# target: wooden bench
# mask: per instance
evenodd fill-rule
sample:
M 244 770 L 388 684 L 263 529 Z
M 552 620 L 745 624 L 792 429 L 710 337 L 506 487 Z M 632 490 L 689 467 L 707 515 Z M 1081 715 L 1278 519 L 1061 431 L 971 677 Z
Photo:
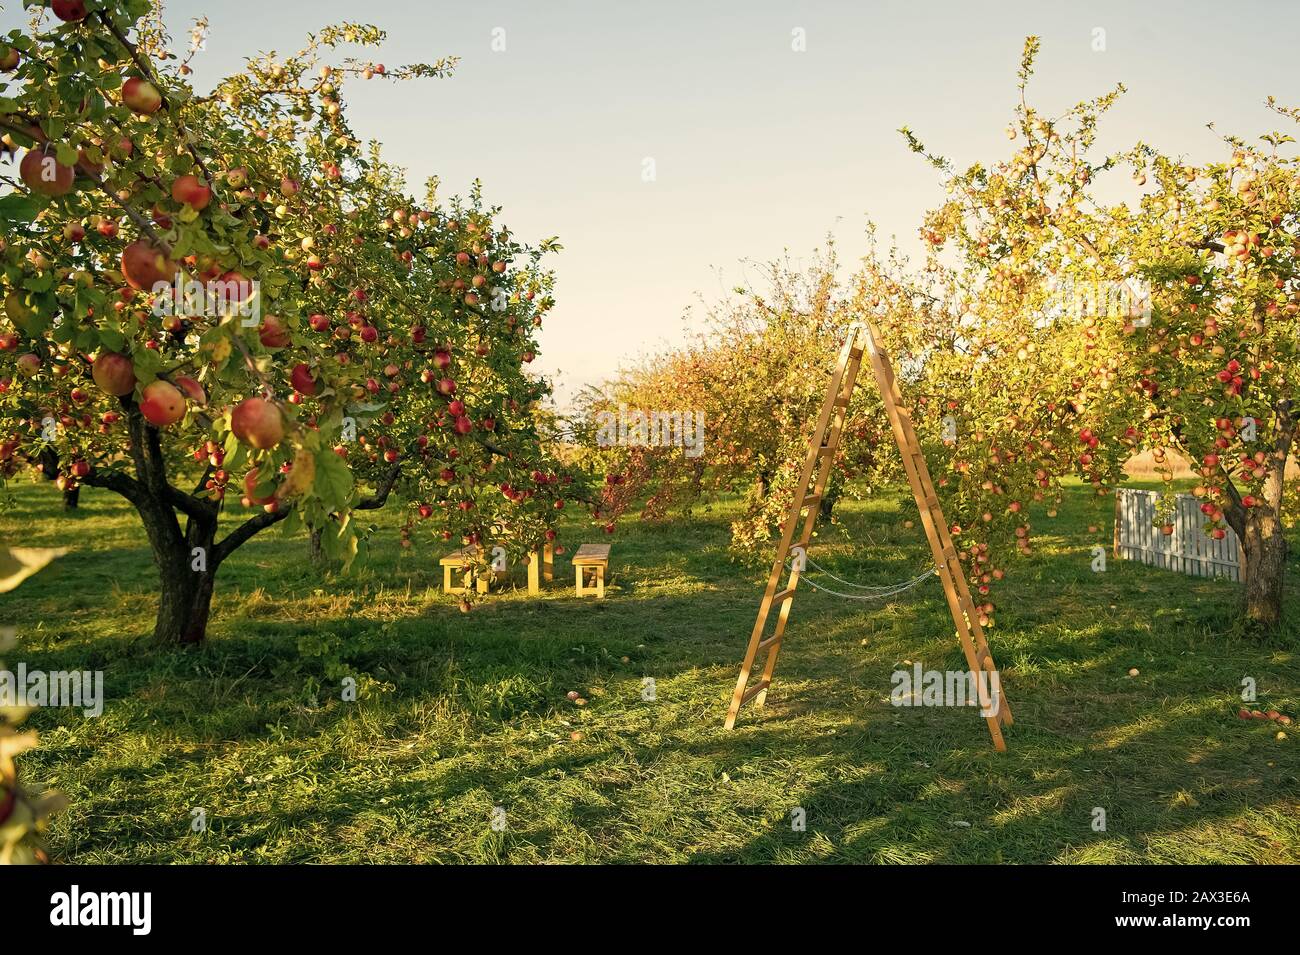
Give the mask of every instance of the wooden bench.
M 466 593 L 471 586 L 476 586 L 478 594 L 487 594 L 490 582 L 490 576 L 476 576 L 472 570 L 466 569 L 480 557 L 481 549 L 476 546 L 462 548 L 443 558 L 439 562 L 443 569 L 444 575 L 443 584 L 444 592 L 450 594 Z M 465 569 L 461 586 L 454 586 L 452 582 L 454 571 Z M 499 572 L 492 576 L 500 577 Z
M 554 544 L 546 543 L 540 552 L 535 552 L 530 555 L 528 567 L 528 591 L 530 595 L 540 595 L 540 578 L 549 583 L 553 580 L 554 554 Z
M 572 560 L 576 573 L 576 591 L 578 598 L 593 591 L 593 587 L 584 587 L 584 575 L 587 570 L 591 570 L 594 578 L 594 592 L 598 599 L 604 599 L 605 572 L 607 568 L 611 546 L 607 544 L 594 544 L 589 543 L 581 545 Z

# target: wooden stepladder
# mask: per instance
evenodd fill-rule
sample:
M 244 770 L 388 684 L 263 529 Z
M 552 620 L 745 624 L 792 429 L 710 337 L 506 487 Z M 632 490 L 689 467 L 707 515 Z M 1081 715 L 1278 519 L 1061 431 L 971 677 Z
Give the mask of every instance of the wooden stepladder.
M 1006 750 L 1001 727 L 1012 724 L 1012 717 L 972 598 L 914 430 L 908 408 L 903 404 L 891 363 L 870 322 L 852 325 L 835 367 L 813 434 L 748 646 L 726 720 L 726 729 L 733 729 L 740 707 L 749 702 L 763 706 L 788 623 L 803 561 L 794 560 L 787 583 L 777 590 L 792 553 L 801 556 L 809 546 L 842 432 L 853 391 L 864 356 L 869 358 L 902 458 L 970 673 L 988 673 L 987 679 L 975 679 L 980 705 L 996 750 Z M 766 653 L 761 678 L 751 686 L 749 682 L 758 654 Z M 780 607 L 773 635 L 764 636 L 772 607 Z

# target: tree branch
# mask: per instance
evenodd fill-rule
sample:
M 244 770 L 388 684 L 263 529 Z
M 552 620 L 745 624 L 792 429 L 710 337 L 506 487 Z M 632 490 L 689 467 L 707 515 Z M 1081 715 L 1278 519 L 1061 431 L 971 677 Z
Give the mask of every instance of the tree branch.
M 146 501 L 148 495 L 143 485 L 125 473 L 116 470 L 94 467 L 87 476 L 80 480 L 83 485 L 98 487 L 115 492 L 137 507 Z
M 393 466 L 378 487 L 374 496 L 363 500 L 356 505 L 356 510 L 371 510 L 383 508 L 401 472 L 401 464 L 399 463 Z

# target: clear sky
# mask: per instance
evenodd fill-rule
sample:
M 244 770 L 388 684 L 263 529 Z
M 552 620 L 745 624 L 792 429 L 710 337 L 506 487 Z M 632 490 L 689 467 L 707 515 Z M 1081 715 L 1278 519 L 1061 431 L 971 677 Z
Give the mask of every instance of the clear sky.
M 930 147 L 962 163 L 1003 157 L 1020 48 L 1027 33 L 1044 38 L 1033 99 L 1053 112 L 1123 81 L 1130 88 L 1104 128 L 1103 145 L 1118 146 L 1141 138 L 1197 161 L 1221 155 L 1206 123 L 1249 136 L 1281 125 L 1261 105 L 1267 94 L 1300 106 L 1300 75 L 1294 50 L 1300 31 L 1300 0 L 1144 2 L 865 2 L 511 0 L 483 3 L 406 0 L 170 0 L 167 19 L 180 45 L 192 18 L 206 14 L 212 22 L 207 49 L 194 64 L 200 89 L 256 51 L 297 49 L 306 32 L 343 19 L 376 24 L 390 33 L 381 60 L 388 65 L 455 54 L 462 60 L 454 78 L 406 83 L 354 82 L 348 88 L 351 121 L 359 135 L 382 140 L 388 159 L 409 168 L 413 185 L 437 173 L 446 193 L 463 191 L 476 176 L 517 235 L 538 239 L 558 234 L 566 250 L 551 260 L 558 276 L 557 304 L 543 331 L 539 368 L 558 377 L 562 394 L 681 334 L 683 310 L 701 294 L 712 298 L 744 278 L 743 260 L 762 262 L 788 252 L 802 260 L 832 232 L 849 265 L 861 254 L 866 219 L 913 249 L 921 215 L 942 198 L 932 170 L 906 149 L 896 129 L 909 124 Z M 17 21 L 17 4 L 8 2 L 0 20 L 6 29 Z M 656 181 L 642 181 L 646 158 L 654 159 Z M 791 49 L 796 28 L 807 38 L 804 52 Z M 505 51 L 492 50 L 495 29 L 504 30 Z M 1094 51 L 1096 28 L 1104 30 L 1105 51 Z

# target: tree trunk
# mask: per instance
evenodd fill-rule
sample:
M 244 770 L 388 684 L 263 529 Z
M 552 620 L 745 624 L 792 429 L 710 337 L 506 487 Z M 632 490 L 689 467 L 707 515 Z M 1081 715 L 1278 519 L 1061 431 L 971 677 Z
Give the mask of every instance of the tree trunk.
M 310 527 L 310 557 L 312 562 L 317 565 L 325 563 L 326 558 L 323 551 L 322 540 L 322 533 L 320 529 L 316 527 Z
M 77 509 L 79 505 L 79 501 L 80 485 L 67 488 L 62 492 L 63 504 L 65 511 Z
M 1285 565 L 1288 547 L 1280 518 L 1285 485 L 1285 468 L 1291 445 L 1292 424 L 1289 401 L 1275 408 L 1279 418 L 1279 438 L 1264 465 L 1267 471 L 1262 483 L 1259 498 L 1251 508 L 1244 507 L 1238 490 L 1228 481 L 1230 500 L 1225 512 L 1226 520 L 1240 538 L 1244 557 L 1243 576 L 1244 613 L 1248 624 L 1271 629 L 1281 623 Z
M 217 521 L 189 518 L 183 535 L 173 510 L 166 504 L 150 500 L 143 503 L 139 510 L 149 538 L 154 559 L 160 578 L 160 599 L 154 634 L 155 642 L 172 645 L 201 643 L 205 638 L 219 561 L 213 547 Z
M 173 571 L 161 571 L 161 594 L 154 634 L 154 641 L 165 644 L 194 644 L 202 642 L 206 637 L 215 580 L 215 569 L 204 572 L 191 571 L 187 562 L 181 569 Z
M 1249 622 L 1269 628 L 1275 627 L 1281 622 L 1286 544 L 1281 522 L 1271 508 L 1258 506 L 1250 509 L 1245 524 L 1243 547 L 1245 556 L 1244 581 L 1245 615 Z

